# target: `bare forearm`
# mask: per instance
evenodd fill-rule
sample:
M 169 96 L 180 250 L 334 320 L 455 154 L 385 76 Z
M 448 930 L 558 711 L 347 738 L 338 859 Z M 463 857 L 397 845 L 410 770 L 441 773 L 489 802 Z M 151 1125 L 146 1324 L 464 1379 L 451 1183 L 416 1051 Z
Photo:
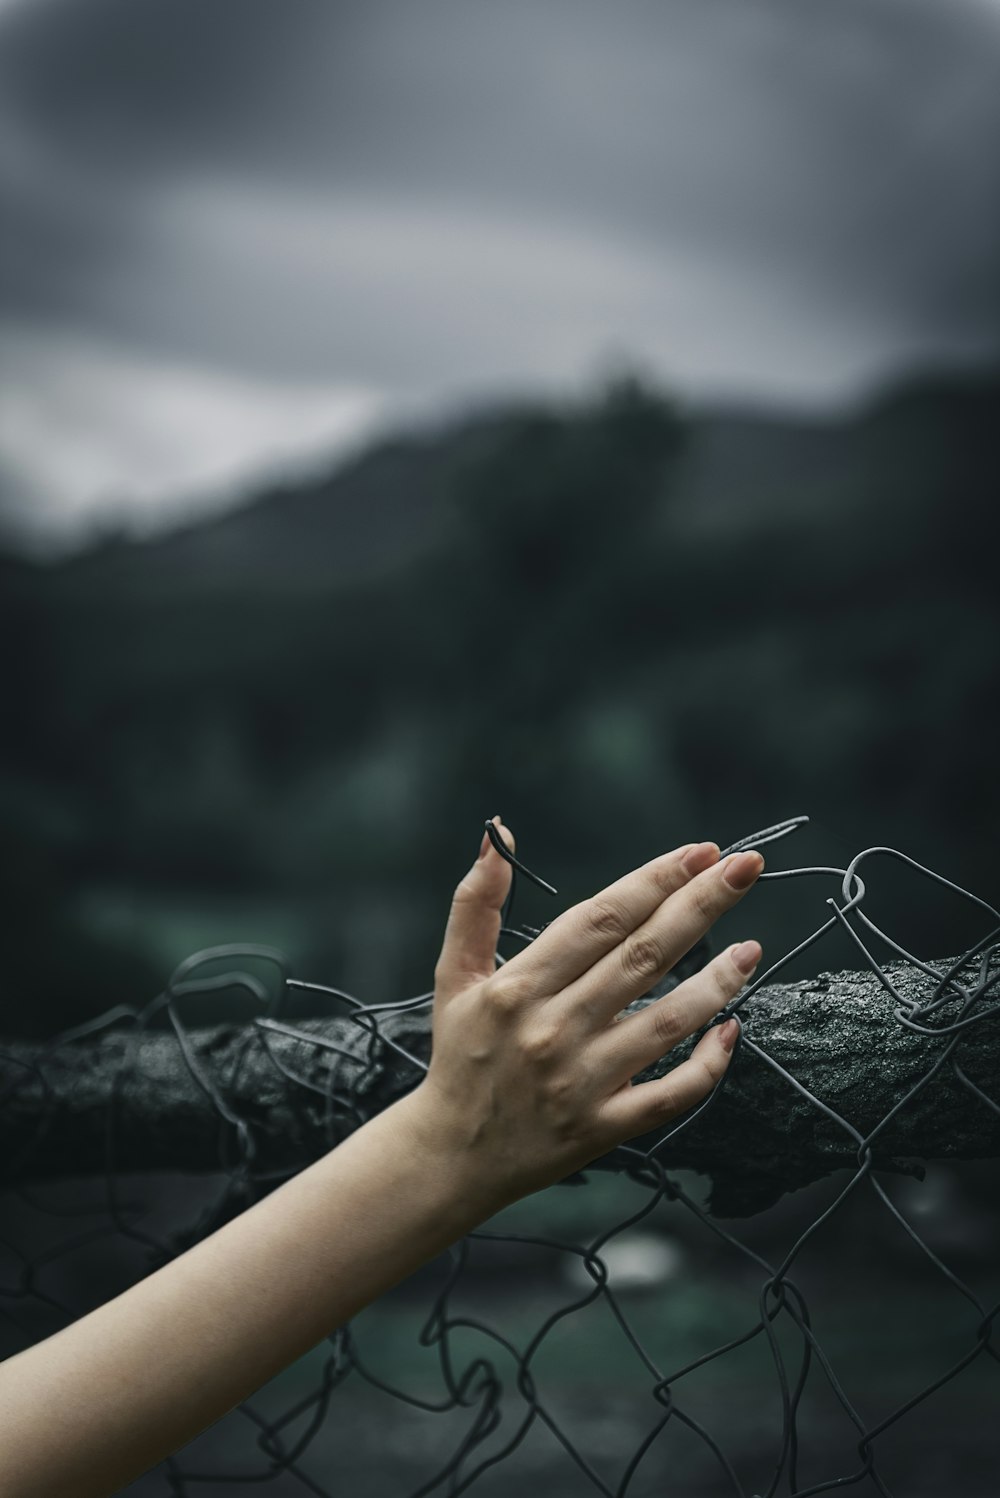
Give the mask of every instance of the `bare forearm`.
M 99 1498 L 113 1492 L 206 1428 L 361 1308 L 489 1215 L 495 1203 L 463 1173 L 461 1154 L 433 1148 L 420 1133 L 411 1099 L 403 1099 L 320 1161 L 185 1254 L 58 1334 L 0 1366 L 0 1493 L 26 1498 Z
M 619 1022 L 618 1015 L 702 936 L 716 915 L 734 906 L 760 873 L 761 856 L 743 851 L 719 863 L 716 844 L 689 845 L 658 857 L 556 918 L 530 946 L 497 970 L 494 955 L 511 874 L 486 834 L 476 863 L 457 887 L 435 976 L 434 1040 L 430 1069 L 418 1088 L 307 1170 L 175 1261 L 52 1338 L 0 1366 L 0 1498 L 103 1498 L 195 1436 L 362 1307 L 502 1206 L 579 1169 L 623 1140 L 658 1126 L 698 1103 L 725 1073 L 735 1039 L 736 1021 L 712 1029 L 667 1076 L 634 1089 L 631 1078 L 710 1021 L 760 960 L 759 944 L 748 941 L 726 951 L 664 998 Z

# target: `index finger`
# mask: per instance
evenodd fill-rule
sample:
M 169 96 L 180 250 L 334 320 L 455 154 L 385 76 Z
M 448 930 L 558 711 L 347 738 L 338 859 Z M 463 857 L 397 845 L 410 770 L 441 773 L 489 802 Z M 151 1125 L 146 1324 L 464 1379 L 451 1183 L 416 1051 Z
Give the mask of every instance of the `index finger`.
M 526 949 L 507 961 L 502 970 L 504 982 L 513 981 L 526 998 L 547 998 L 561 991 L 622 942 L 669 897 L 718 860 L 720 849 L 715 842 L 686 845 L 657 857 L 624 876 L 589 899 L 574 905 L 553 920 Z

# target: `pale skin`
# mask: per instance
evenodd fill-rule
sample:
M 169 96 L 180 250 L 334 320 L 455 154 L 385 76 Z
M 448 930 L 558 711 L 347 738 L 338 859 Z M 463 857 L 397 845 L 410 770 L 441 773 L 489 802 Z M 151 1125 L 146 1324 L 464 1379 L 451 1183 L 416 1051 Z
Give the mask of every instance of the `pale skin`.
M 432 1060 L 421 1084 L 300 1174 L 181 1256 L 60 1332 L 0 1365 L 0 1494 L 24 1498 L 106 1498 L 208 1427 L 370 1302 L 506 1205 L 583 1167 L 624 1141 L 663 1125 L 702 1100 L 726 1072 L 736 1035 L 735 1020 L 708 1029 L 690 1056 L 660 1080 L 633 1086 L 632 1076 L 710 1022 L 747 981 L 762 953 L 754 940 L 727 949 L 662 999 L 619 1021 L 619 1012 L 654 985 L 755 882 L 764 864 L 760 853 L 738 853 L 722 861 L 715 843 L 690 844 L 657 857 L 557 917 L 531 945 L 497 969 L 494 956 L 512 869 L 484 836 L 480 856 L 456 889 L 435 976 Z M 508 848 L 515 848 L 512 832 L 493 818 Z

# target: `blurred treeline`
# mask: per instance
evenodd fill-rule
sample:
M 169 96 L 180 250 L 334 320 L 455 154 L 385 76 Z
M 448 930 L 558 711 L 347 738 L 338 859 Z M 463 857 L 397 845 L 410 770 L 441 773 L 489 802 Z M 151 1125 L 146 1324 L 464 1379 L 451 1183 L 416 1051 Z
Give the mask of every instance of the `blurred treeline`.
M 188 950 L 219 941 L 264 941 L 286 948 L 298 974 L 339 984 L 374 1002 L 428 989 L 453 886 L 475 855 L 485 817 L 501 811 L 527 863 L 560 888 L 558 901 L 521 884 L 513 918 L 542 922 L 659 850 L 705 836 L 725 843 L 771 821 L 807 811 L 814 826 L 773 850 L 772 868 L 844 861 L 869 844 L 891 844 L 996 900 L 998 607 L 993 519 L 998 495 L 1000 378 L 913 383 L 833 421 L 733 412 L 691 416 L 637 381 L 622 379 L 584 406 L 510 406 L 381 442 L 328 477 L 270 492 L 222 518 L 146 543 L 107 538 L 85 555 L 48 565 L 3 559 L 0 613 L 7 652 L 2 778 L 4 984 L 0 1028 L 43 1035 L 117 1002 L 144 1003 Z M 929 957 L 956 949 L 988 929 L 957 897 L 927 888 L 885 859 L 870 881 L 878 914 Z M 719 939 L 758 935 L 771 959 L 825 917 L 836 880 L 773 882 Z M 839 964 L 813 953 L 807 970 Z

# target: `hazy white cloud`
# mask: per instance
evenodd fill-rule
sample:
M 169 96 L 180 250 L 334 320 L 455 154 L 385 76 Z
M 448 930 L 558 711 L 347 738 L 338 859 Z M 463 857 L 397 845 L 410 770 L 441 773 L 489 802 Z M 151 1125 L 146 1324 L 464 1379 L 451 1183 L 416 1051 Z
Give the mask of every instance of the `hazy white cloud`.
M 379 418 L 380 403 L 373 392 L 341 385 L 299 387 L 265 382 L 163 361 L 92 338 L 11 327 L 2 330 L 5 358 L 0 384 L 0 451 L 3 455 L 6 514 L 42 548 L 58 533 L 82 533 L 97 519 L 141 531 L 182 517 L 189 507 L 221 506 L 273 472 L 324 461 L 362 440 Z
M 340 0 L 328 7 L 309 0 L 0 0 L 0 325 L 20 332 L 0 345 L 7 381 L 0 501 L 8 513 L 79 517 L 114 500 L 148 516 L 164 498 L 244 483 L 257 466 L 325 441 L 327 411 L 413 412 L 520 389 L 575 389 L 610 364 L 634 363 L 689 398 L 814 407 L 842 402 L 917 366 L 980 362 L 1000 356 L 1000 213 L 994 141 L 1000 139 L 1000 2 L 988 0 L 845 0 L 819 8 L 791 0 L 550 1 L 420 0 Z

